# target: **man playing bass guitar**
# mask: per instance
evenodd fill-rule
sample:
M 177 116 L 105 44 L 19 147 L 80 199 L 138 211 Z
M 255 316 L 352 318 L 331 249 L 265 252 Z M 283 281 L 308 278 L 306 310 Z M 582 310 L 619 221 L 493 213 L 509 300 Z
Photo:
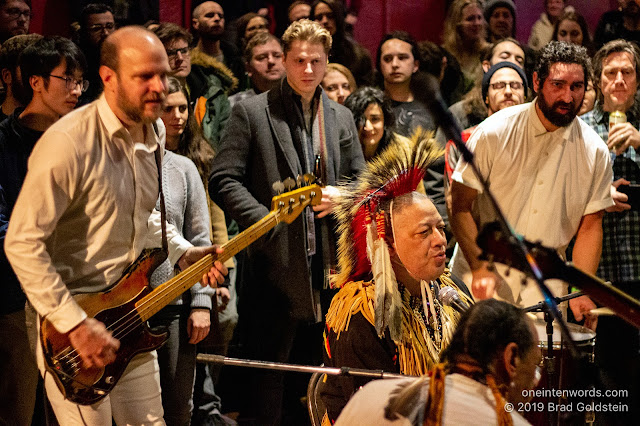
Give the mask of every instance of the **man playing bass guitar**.
M 161 214 L 154 209 L 158 195 L 158 171 L 156 152 L 164 141 L 164 128 L 158 119 L 166 92 L 166 76 L 170 69 L 164 47 L 155 35 L 139 27 L 124 27 L 106 38 L 102 48 L 100 73 L 105 93 L 87 107 L 71 112 L 48 129 L 37 144 L 29 161 L 29 171 L 13 212 L 5 243 L 7 255 L 30 301 L 40 316 L 52 324 L 58 332 L 66 334 L 84 367 L 103 367 L 115 361 L 120 343 L 100 321 L 89 317 L 72 296 L 79 293 L 97 293 L 105 290 L 121 276 L 126 267 L 138 257 L 145 247 L 159 247 L 161 239 Z M 45 378 L 47 394 L 60 424 L 111 425 L 112 417 L 119 424 L 164 424 L 155 351 L 140 353 L 133 358 L 109 395 L 93 405 L 81 406 L 66 400 L 50 374 L 44 374 L 42 351 L 39 347 L 38 361 Z M 194 248 L 171 227 L 166 226 L 170 261 L 183 269 L 207 254 L 221 251 L 218 247 Z M 227 270 L 219 261 L 202 278 L 202 284 L 222 283 Z

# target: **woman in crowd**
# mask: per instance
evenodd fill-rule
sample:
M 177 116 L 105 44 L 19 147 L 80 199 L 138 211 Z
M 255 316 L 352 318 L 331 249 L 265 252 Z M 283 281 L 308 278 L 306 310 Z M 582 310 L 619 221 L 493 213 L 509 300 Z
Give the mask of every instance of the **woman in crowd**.
M 166 131 L 166 143 L 162 169 L 163 189 L 168 222 L 173 224 L 194 246 L 206 246 L 210 244 L 212 231 L 207 195 L 203 183 L 213 158 L 213 151 L 204 138 L 190 110 L 185 91 L 176 78 L 169 78 L 169 91 L 162 116 Z M 163 405 L 167 424 L 189 424 L 193 407 L 193 389 L 195 376 L 196 344 L 204 339 L 209 333 L 212 298 L 216 290 L 197 284 L 162 310 L 151 321 L 152 325 L 166 327 L 169 332 L 169 340 L 158 352 Z M 174 276 L 174 268 L 167 260 L 156 269 L 151 278 L 151 287 L 156 287 Z M 217 229 L 224 229 L 224 237 L 213 238 L 219 244 L 226 242 L 226 227 L 223 216 L 222 223 L 217 223 Z M 228 303 L 228 289 L 224 289 L 227 295 L 222 304 Z
M 392 129 L 393 123 L 395 122 L 392 110 L 390 104 L 385 101 L 383 92 L 379 89 L 367 86 L 358 89 L 346 99 L 345 106 L 350 109 L 354 117 L 355 122 L 359 132 L 359 139 L 362 147 L 365 160 L 369 161 L 386 148 L 395 136 Z
M 486 23 L 484 19 L 482 4 L 477 0 L 454 0 L 449 9 L 445 22 L 443 47 L 457 58 L 465 78 L 465 92 L 469 91 L 482 74 L 481 62 L 483 53 L 488 45 L 486 38 Z
M 338 0 L 316 0 L 312 6 L 312 10 L 311 19 L 317 21 L 327 29 L 332 37 L 332 45 L 329 55 L 329 62 L 342 64 L 352 72 L 358 85 L 363 85 L 370 84 L 372 79 L 372 73 L 371 58 L 369 52 L 357 42 L 347 35 L 345 29 L 345 16 L 342 1 Z
M 343 65 L 335 63 L 329 63 L 327 66 L 324 77 L 321 83 L 324 90 L 329 98 L 343 105 L 345 100 L 357 87 L 355 80 L 351 72 Z
M 237 37 L 238 41 L 237 45 L 239 52 L 243 52 L 247 42 L 251 39 L 252 36 L 259 32 L 269 32 L 269 22 L 266 17 L 263 16 L 256 13 L 250 12 L 241 16 L 236 22 Z
M 566 13 L 556 22 L 551 40 L 558 41 L 563 41 L 585 47 L 591 55 L 593 52 L 593 47 L 591 38 L 586 20 L 581 14 L 572 11 Z

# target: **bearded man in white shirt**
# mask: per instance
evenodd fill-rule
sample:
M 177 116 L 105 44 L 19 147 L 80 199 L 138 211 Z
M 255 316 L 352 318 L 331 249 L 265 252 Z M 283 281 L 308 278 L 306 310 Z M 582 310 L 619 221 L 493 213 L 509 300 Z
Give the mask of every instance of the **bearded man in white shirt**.
M 466 144 L 475 154 L 475 161 L 506 218 L 518 233 L 532 241 L 541 241 L 544 246 L 555 248 L 562 257 L 574 235 L 573 262 L 580 269 L 595 275 L 600 258 L 602 243 L 602 220 L 604 209 L 614 204 L 610 194 L 612 175 L 607 146 L 592 129 L 576 116 L 581 106 L 591 65 L 585 48 L 561 42 L 552 42 L 543 49 L 533 79 L 534 89 L 539 95 L 533 102 L 504 109 L 482 122 Z M 498 272 L 489 269 L 488 263 L 477 258 L 482 253 L 476 242 L 477 230 L 496 217 L 477 179 L 466 162 L 460 161 L 452 177 L 452 227 L 461 249 L 454 257 L 452 272 L 463 278 L 477 300 L 496 296 L 519 306 L 533 305 L 543 298 L 535 283 L 522 284 L 523 274 L 512 272 L 505 283 L 502 276 L 504 271 L 498 264 Z M 595 320 L 588 312 L 596 306 L 586 295 L 570 301 L 570 306 L 577 321 L 587 315 L 586 326 L 595 327 Z M 546 283 L 557 297 L 567 293 L 566 283 L 550 280 Z
M 166 74 L 171 70 L 163 45 L 155 35 L 140 27 L 127 27 L 115 32 L 106 39 L 102 48 L 100 74 L 105 90 L 100 98 L 87 106 L 68 114 L 49 128 L 38 142 L 29 160 L 29 170 L 14 209 L 5 243 L 7 255 L 29 300 L 41 317 L 47 319 L 59 333 L 66 334 L 85 367 L 103 367 L 115 361 L 120 343 L 100 321 L 89 317 L 72 296 L 76 294 L 101 292 L 117 281 L 127 266 L 135 260 L 145 247 L 160 247 L 161 224 L 160 213 L 154 210 L 158 194 L 158 170 L 155 155 L 164 142 L 164 129 L 158 120 L 167 88 Z M 38 364 L 45 378 L 47 394 L 60 424 L 111 425 L 112 417 L 119 424 L 164 424 L 160 393 L 158 367 L 155 351 L 141 353 L 134 357 L 109 395 L 93 405 L 78 405 L 66 399 L 57 387 L 51 374 L 45 374 L 42 350 L 38 348 Z M 172 226 L 167 226 L 170 262 L 184 268 L 208 253 L 222 252 L 217 246 L 193 248 Z M 203 284 L 222 283 L 227 270 L 219 261 L 202 278 Z

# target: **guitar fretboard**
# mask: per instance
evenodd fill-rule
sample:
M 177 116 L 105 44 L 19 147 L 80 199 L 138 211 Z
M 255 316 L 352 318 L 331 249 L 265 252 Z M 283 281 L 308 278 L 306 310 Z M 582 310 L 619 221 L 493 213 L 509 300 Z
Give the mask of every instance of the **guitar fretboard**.
M 202 276 L 210 270 L 217 259 L 223 263 L 251 244 L 267 232 L 276 226 L 278 222 L 278 212 L 272 211 L 266 216 L 222 246 L 224 250 L 222 254 L 215 256 L 208 254 L 180 273 L 155 289 L 136 303 L 136 308 L 142 320 L 146 321 L 180 295 L 201 280 Z

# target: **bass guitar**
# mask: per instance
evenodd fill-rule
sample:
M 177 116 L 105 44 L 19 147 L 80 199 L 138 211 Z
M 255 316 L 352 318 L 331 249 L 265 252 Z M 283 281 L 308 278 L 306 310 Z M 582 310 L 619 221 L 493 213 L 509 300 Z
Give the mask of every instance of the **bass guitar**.
M 308 206 L 319 204 L 322 196 L 321 189 L 316 183 L 284 193 L 273 198 L 271 211 L 262 219 L 238 235 L 223 246 L 224 252 L 218 256 L 207 255 L 168 281 L 152 290 L 148 284 L 152 273 L 166 258 L 166 253 L 160 249 L 145 249 L 136 261 L 128 267 L 116 284 L 105 292 L 75 295 L 75 299 L 88 315 L 102 322 L 121 343 L 114 362 L 102 368 L 84 366 L 78 353 L 71 344 L 67 333 L 59 333 L 47 319 L 41 322 L 40 335 L 46 368 L 67 400 L 83 405 L 90 405 L 103 399 L 115 386 L 132 358 L 139 353 L 155 350 L 166 341 L 169 333 L 155 333 L 150 330 L 147 320 L 200 280 L 217 259 L 224 262 L 251 244 L 281 222 L 290 223 Z

